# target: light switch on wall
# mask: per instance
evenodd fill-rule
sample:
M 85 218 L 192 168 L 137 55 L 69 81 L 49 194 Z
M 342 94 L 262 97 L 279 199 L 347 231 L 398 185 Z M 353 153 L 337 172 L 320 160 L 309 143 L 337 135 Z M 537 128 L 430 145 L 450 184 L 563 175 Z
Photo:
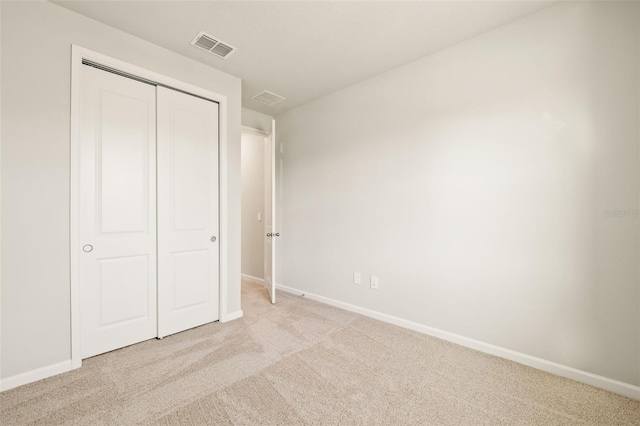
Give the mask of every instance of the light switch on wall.
M 262 212 L 258 212 L 258 222 L 261 222 L 262 220 Z

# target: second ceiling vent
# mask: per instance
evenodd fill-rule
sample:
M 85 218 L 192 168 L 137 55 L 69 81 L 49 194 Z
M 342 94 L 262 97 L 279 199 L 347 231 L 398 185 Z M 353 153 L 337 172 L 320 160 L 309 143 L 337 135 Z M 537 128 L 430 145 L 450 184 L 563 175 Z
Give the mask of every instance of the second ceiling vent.
M 269 106 L 273 105 L 285 99 L 285 98 L 272 92 L 265 90 L 250 98 L 253 100 Z
M 191 43 L 191 45 L 195 46 L 224 59 L 226 59 L 238 49 L 235 48 L 226 43 L 219 40 L 208 34 L 203 31 L 201 31 L 194 39 Z

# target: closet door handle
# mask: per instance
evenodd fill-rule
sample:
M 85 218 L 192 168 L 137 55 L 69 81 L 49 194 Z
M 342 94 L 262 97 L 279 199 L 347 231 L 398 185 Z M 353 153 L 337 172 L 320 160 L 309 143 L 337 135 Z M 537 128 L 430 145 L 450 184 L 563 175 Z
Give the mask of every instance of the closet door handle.
M 274 235 L 271 233 L 267 233 L 266 235 L 267 237 L 271 237 Z
M 211 242 L 215 242 L 217 238 L 215 237 L 217 236 L 213 236 L 210 238 Z
M 92 251 L 93 250 L 93 246 L 89 244 L 85 244 L 87 245 L 84 245 L 82 249 L 83 249 L 84 252 L 88 253 Z

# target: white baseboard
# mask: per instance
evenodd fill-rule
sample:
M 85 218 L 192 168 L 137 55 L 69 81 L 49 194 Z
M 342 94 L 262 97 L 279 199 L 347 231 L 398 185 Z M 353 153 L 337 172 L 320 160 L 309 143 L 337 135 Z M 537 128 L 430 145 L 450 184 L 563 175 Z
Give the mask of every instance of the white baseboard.
M 238 319 L 243 317 L 243 310 L 239 310 L 234 312 L 228 313 L 225 316 L 220 318 L 220 322 L 223 323 Z
M 76 366 L 73 365 L 72 360 L 68 360 L 62 362 L 5 378 L 0 380 L 0 391 L 4 391 L 63 373 L 70 371 L 81 366 L 81 362 Z M 240 318 L 244 315 L 242 309 L 234 312 L 226 314 L 225 316 L 220 318 L 220 323 L 228 322 Z
M 310 299 L 346 310 L 367 316 L 378 320 L 416 331 L 482 352 L 507 359 L 557 375 L 623 395 L 633 399 L 640 400 L 640 387 L 553 362 L 501 347 L 431 327 L 393 316 L 372 310 L 293 288 L 282 285 L 276 284 L 277 289 L 297 295 L 303 295 Z
M 242 281 L 243 280 L 259 284 L 264 284 L 264 279 L 260 278 L 245 274 L 241 274 Z
M 70 371 L 73 369 L 71 360 L 67 360 L 62 362 L 43 367 L 23 373 L 8 377 L 0 380 L 0 391 L 4 391 L 53 376 Z

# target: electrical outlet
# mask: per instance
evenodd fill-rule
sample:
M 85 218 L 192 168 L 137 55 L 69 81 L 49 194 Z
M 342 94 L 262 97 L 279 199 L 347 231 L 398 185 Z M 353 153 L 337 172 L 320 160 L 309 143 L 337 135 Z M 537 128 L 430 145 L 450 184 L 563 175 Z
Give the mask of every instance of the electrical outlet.
M 373 289 L 379 289 L 379 281 L 378 277 L 374 276 L 371 276 L 370 281 L 370 287 Z
M 356 284 L 360 284 L 361 282 L 361 274 L 358 272 L 354 272 L 353 275 L 353 283 Z

